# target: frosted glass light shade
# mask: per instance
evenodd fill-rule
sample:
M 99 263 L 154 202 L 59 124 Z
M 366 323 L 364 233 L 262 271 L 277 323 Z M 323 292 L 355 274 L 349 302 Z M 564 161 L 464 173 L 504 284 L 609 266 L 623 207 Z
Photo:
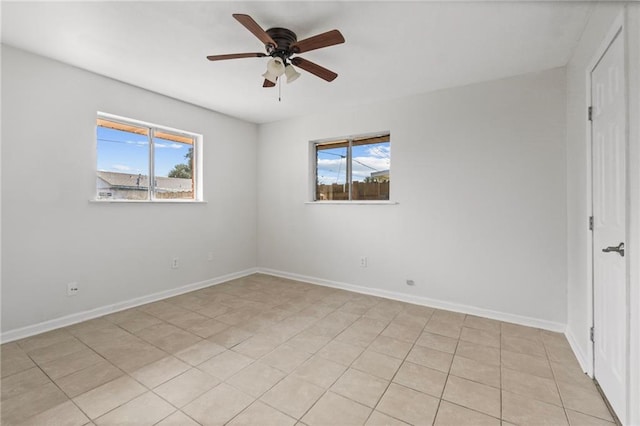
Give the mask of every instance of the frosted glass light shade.
M 298 78 L 300 77 L 300 73 L 297 72 L 293 66 L 289 64 L 285 67 L 285 71 L 284 72 L 286 76 L 287 79 L 287 83 L 290 83 L 294 81 Z
M 278 57 L 274 57 L 268 62 L 267 67 L 267 72 L 277 77 L 280 76 L 285 73 L 285 67 L 282 59 Z
M 271 73 L 267 70 L 262 76 L 267 80 L 275 84 L 277 83 L 277 80 L 278 76 Z

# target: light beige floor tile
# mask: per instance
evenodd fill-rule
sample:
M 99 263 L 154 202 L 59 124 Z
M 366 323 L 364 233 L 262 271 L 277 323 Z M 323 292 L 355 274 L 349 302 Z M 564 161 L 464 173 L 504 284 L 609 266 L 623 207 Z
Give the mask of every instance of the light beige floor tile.
M 74 403 L 69 400 L 28 419 L 20 426 L 79 426 L 87 424 L 90 421 Z
M 273 408 L 259 401 L 256 401 L 248 407 L 230 422 L 226 424 L 230 426 L 253 426 L 257 425 L 272 426 L 292 426 L 296 424 L 296 420 Z
M 578 386 L 558 381 L 558 385 L 564 406 L 566 408 L 596 417 L 609 421 L 613 420 L 602 398 L 592 383 L 590 386 Z
M 36 349 L 28 352 L 33 361 L 39 364 L 45 363 L 68 356 L 76 352 L 87 349 L 87 346 L 85 345 L 79 340 L 75 338 L 71 338 L 52 344 L 48 346 Z
M 131 376 L 151 390 L 152 389 L 165 382 L 177 376 L 190 369 L 189 365 L 172 356 L 170 356 L 143 367 L 131 373 Z
M 389 382 L 369 374 L 353 369 L 349 369 L 341 376 L 331 388 L 332 391 L 353 400 L 370 407 L 374 407 L 389 385 Z
M 208 338 L 229 328 L 230 326 L 214 319 L 208 319 L 196 324 L 192 325 L 186 330 L 200 337 L 204 338 Z
M 502 418 L 507 421 L 520 425 L 527 425 L 536 426 L 541 424 L 556 425 L 568 425 L 567 420 L 563 409 L 558 406 L 505 391 L 502 391 Z
M 486 330 L 474 328 L 464 327 L 463 326 L 460 337 L 460 340 L 471 342 L 476 344 L 498 348 L 500 348 L 500 331 L 496 330 Z
M 519 337 L 502 335 L 502 344 L 501 348 L 508 351 L 546 358 L 547 357 L 543 342 Z
M 79 371 L 104 361 L 105 360 L 92 350 L 88 348 L 82 350 L 46 363 L 40 364 L 40 368 L 52 379 L 54 380 Z
M 494 417 L 500 417 L 501 411 L 501 398 L 499 389 L 491 387 L 454 376 L 449 376 L 445 388 L 442 399 L 474 410 L 479 411 Z
M 148 327 L 136 332 L 139 337 L 169 353 L 175 353 L 195 344 L 201 340 L 201 338 L 195 335 L 170 324 L 162 323 Z
M 431 319 L 424 328 L 424 331 L 452 338 L 458 339 L 460 335 L 461 329 L 461 325 L 451 323 L 447 322 L 438 321 Z
M 205 361 L 222 352 L 226 351 L 225 347 L 211 342 L 207 340 L 203 340 L 199 342 L 175 353 L 175 356 L 185 362 L 193 366 L 198 365 Z
M 319 336 L 307 331 L 305 331 L 290 339 L 287 343 L 296 349 L 304 351 L 309 353 L 314 354 L 329 342 L 330 338 L 323 336 Z
M 341 333 L 336 337 L 335 336 L 335 341 L 337 341 L 365 348 L 371 344 L 379 334 L 378 332 L 369 331 L 360 329 L 352 325 Z
M 416 342 L 416 344 L 422 346 L 427 347 L 451 354 L 455 353 L 458 343 L 458 339 L 444 336 L 437 334 L 432 333 L 425 331 L 420 336 Z
M 254 361 L 253 359 L 230 350 L 228 350 L 211 358 L 198 366 L 198 368 L 211 375 L 221 380 L 224 380 L 233 375 Z
M 197 422 L 185 414 L 181 411 L 176 411 L 155 425 L 156 426 L 201 426 Z
M 503 367 L 522 372 L 545 378 L 553 379 L 554 377 L 549 362 L 546 358 L 532 356 L 520 353 L 503 350 L 501 353 L 501 361 Z
M 140 396 L 96 419 L 94 423 L 99 426 L 106 425 L 120 426 L 121 425 L 133 425 L 142 426 L 147 425 L 152 426 L 172 413 L 177 409 L 150 391 Z
M 143 386 L 128 376 L 123 376 L 89 391 L 73 399 L 76 405 L 86 414 L 92 419 L 94 419 L 144 393 L 146 390 Z
M 290 373 L 307 360 L 311 355 L 307 352 L 297 349 L 287 344 L 285 344 L 278 347 L 273 351 L 261 358 L 261 362 L 271 366 L 287 373 Z
M 132 315 L 127 318 L 120 321 L 115 322 L 119 326 L 128 331 L 134 333 L 148 327 L 162 323 L 162 320 L 146 313 L 139 311 L 134 315 Z
M 500 367 L 500 350 L 496 348 L 480 345 L 473 343 L 464 341 L 460 341 L 458 345 L 455 353 L 460 356 L 487 364 Z
M 513 337 L 522 338 L 534 341 L 542 341 L 541 330 L 535 328 L 509 323 L 502 323 L 501 330 L 502 335 L 507 336 Z
M 392 383 L 383 396 L 376 408 L 378 411 L 411 424 L 417 425 L 432 424 L 435 417 L 438 405 L 438 399 L 417 391 Z
M 254 334 L 238 327 L 231 326 L 222 331 L 215 334 L 206 339 L 212 342 L 223 346 L 229 349 L 235 346 L 249 338 Z
M 309 426 L 318 426 L 344 424 L 347 425 L 363 425 L 371 413 L 372 409 L 337 394 L 330 392 L 326 392 L 318 401 L 304 416 L 301 420 Z
M 501 384 L 501 372 L 500 367 L 482 363 L 478 361 L 456 355 L 454 358 L 451 368 L 450 374 L 487 385 L 500 388 Z
M 485 426 L 501 426 L 501 421 L 497 418 L 491 417 L 485 414 L 445 401 L 441 401 L 435 421 L 434 426 L 458 426 L 462 425 Z
M 42 348 L 67 340 L 73 339 L 73 335 L 64 329 L 58 329 L 34 336 L 19 340 L 16 342 L 19 347 L 26 352 L 30 353 L 35 350 Z
M 0 424 L 7 425 L 16 424 L 26 420 L 31 417 L 55 407 L 67 401 L 67 397 L 52 383 L 47 383 L 28 392 L 22 393 L 12 398 L 10 398 L 2 402 L 2 407 L 0 420 Z
M 500 332 L 501 328 L 501 322 L 496 320 L 480 317 L 472 315 L 467 315 L 463 321 L 464 326 L 479 329 L 491 331 L 496 331 Z
M 259 360 L 243 369 L 225 381 L 235 387 L 256 398 L 260 396 L 271 388 L 286 376 L 282 371 L 265 364 Z
M 421 346 L 414 346 L 405 360 L 431 368 L 445 372 L 448 372 L 453 358 L 453 355 L 433 349 Z
M 122 376 L 124 373 L 119 369 L 106 361 L 102 360 L 101 361 L 84 369 L 63 377 L 54 380 L 57 385 L 71 398 L 75 397 Z
M 0 357 L 1 363 L 0 365 L 1 377 L 9 376 L 26 370 L 35 366 L 33 362 L 23 350 L 15 343 L 10 343 L 8 344 L 4 344 L 0 346 Z
M 183 408 L 183 412 L 204 426 L 225 424 L 252 403 L 255 400 L 250 396 L 224 383 L 221 383 L 198 398 Z
M 358 358 L 363 351 L 363 348 L 356 346 L 340 342 L 334 340 L 330 342 L 320 350 L 317 353 L 320 357 L 348 366 L 357 358 Z
M 415 342 L 420 335 L 424 326 L 424 324 L 408 326 L 404 324 L 399 324 L 394 320 L 382 331 L 381 335 L 392 338 L 412 344 Z
M 37 366 L 4 378 L 2 379 L 1 394 L 1 400 L 3 401 L 7 399 L 35 389 L 51 381 L 49 379 Z
M 440 371 L 409 362 L 405 361 L 393 379 L 393 382 L 397 383 L 409 388 L 440 398 L 442 394 L 447 378 L 447 374 Z
M 446 310 L 436 309 L 433 313 L 431 320 L 437 321 L 446 322 L 459 325 L 463 324 L 466 314 Z
M 614 426 L 614 422 L 607 421 L 600 418 L 594 417 L 581 413 L 568 409 L 566 409 L 566 413 L 569 420 L 569 424 L 572 426 Z
M 168 319 L 167 318 L 167 322 L 176 326 L 183 329 L 187 330 L 193 327 L 197 327 L 202 324 L 206 321 L 210 320 L 210 318 L 192 311 L 188 311 L 178 315 L 174 316 Z
M 295 377 L 289 376 L 277 384 L 262 396 L 261 401 L 295 418 L 300 418 L 320 397 L 324 393 L 324 389 Z
M 581 386 L 590 386 L 593 384 L 593 380 L 585 373 L 579 365 L 569 365 L 550 362 L 551 367 L 556 381 Z
M 317 356 L 314 356 L 295 370 L 293 374 L 297 377 L 326 389 L 332 385 L 344 372 L 346 370 L 346 366 L 334 362 Z
M 170 380 L 155 388 L 154 392 L 172 404 L 176 407 L 180 408 L 184 406 L 206 392 L 219 384 L 219 380 L 195 368 L 193 368 Z
M 378 411 L 373 411 L 369 418 L 365 424 L 365 426 L 405 426 L 409 424 L 382 413 Z
M 412 347 L 412 344 L 404 341 L 382 335 L 380 335 L 371 344 L 368 349 L 373 351 L 391 356 L 400 359 L 404 359 Z
M 562 405 L 555 381 L 525 373 L 503 368 L 502 371 L 502 389 L 524 396 L 560 406 Z
M 258 359 L 275 349 L 280 343 L 276 341 L 270 336 L 263 334 L 257 334 L 247 339 L 232 348 L 233 350 L 238 353 L 254 359 Z
M 367 350 L 361 354 L 361 356 L 353 362 L 352 367 L 361 371 L 368 373 L 386 380 L 391 380 L 400 366 L 402 362 L 400 359 L 395 358 L 382 354 Z
M 137 339 L 128 343 L 119 344 L 115 346 L 111 346 L 107 349 L 95 346 L 95 350 L 102 355 L 108 360 L 115 365 L 126 372 L 131 372 L 151 363 L 166 357 L 167 353 L 146 342 Z

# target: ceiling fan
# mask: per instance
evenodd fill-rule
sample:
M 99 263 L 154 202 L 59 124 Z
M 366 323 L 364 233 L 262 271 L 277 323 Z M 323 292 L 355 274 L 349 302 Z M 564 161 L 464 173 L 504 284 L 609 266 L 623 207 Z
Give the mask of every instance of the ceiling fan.
M 211 55 L 206 57 L 211 61 L 256 57 L 272 57 L 268 63 L 267 70 L 263 75 L 264 79 L 263 87 L 275 87 L 278 78 L 284 74 L 289 84 L 300 76 L 292 65 L 296 66 L 329 82 L 333 81 L 339 74 L 298 56 L 292 57 L 294 55 L 346 42 L 339 30 L 332 30 L 298 41 L 295 33 L 289 29 L 277 27 L 264 30 L 247 14 L 233 14 L 233 17 L 258 38 L 265 46 L 266 52 Z

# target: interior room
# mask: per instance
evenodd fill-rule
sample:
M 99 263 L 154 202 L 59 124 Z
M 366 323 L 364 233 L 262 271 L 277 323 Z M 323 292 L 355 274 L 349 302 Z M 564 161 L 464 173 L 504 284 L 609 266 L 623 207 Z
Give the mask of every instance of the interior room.
M 640 425 L 640 3 L 600 1 L 512 1 L 42 2 L 1 2 L 1 421 L 2 425 L 527 425 Z

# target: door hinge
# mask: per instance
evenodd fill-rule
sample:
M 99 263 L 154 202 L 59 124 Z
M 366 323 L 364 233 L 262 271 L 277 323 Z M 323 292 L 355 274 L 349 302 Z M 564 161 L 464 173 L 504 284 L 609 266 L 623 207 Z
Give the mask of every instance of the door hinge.
M 590 330 L 590 340 L 591 342 L 595 342 L 594 337 L 594 327 L 591 327 Z
M 589 219 L 589 230 L 592 231 L 593 231 L 594 227 L 594 220 L 593 216 L 590 216 Z
M 588 120 L 591 121 L 592 121 L 593 115 L 593 108 L 594 107 L 590 106 L 588 108 Z

